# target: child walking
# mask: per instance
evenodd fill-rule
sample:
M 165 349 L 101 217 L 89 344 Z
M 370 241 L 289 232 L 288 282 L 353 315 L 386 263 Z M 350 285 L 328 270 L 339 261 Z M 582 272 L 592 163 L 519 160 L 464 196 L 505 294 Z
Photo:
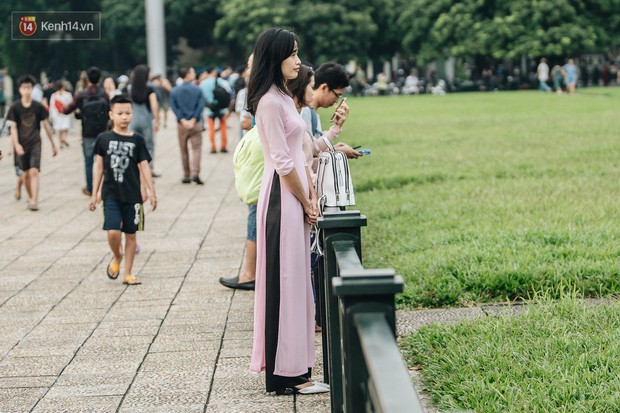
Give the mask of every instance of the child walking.
M 129 285 L 136 285 L 141 283 L 131 272 L 136 251 L 136 231 L 143 230 L 144 222 L 143 197 L 141 191 L 141 181 L 145 183 L 148 189 L 147 196 L 153 211 L 157 208 L 157 200 L 149 164 L 151 160 L 144 138 L 128 129 L 132 118 L 132 102 L 126 95 L 112 97 L 110 114 L 113 124 L 112 130 L 99 134 L 95 144 L 95 158 L 93 172 L 93 189 L 89 206 L 90 211 L 94 211 L 97 203 L 103 201 L 104 222 L 103 229 L 107 231 L 108 244 L 114 256 L 107 267 L 107 276 L 113 280 L 119 277 L 122 258 L 125 259 L 125 275 L 122 283 Z M 121 237 L 121 232 L 125 233 L 125 254 L 123 258 Z M 101 199 L 97 196 L 101 192 Z
M 12 104 L 9 110 L 8 118 L 11 126 L 11 140 L 15 153 L 15 162 L 18 173 L 18 186 L 15 194 L 16 200 L 21 198 L 21 187 L 19 179 L 21 175 L 18 171 L 23 171 L 23 182 L 28 194 L 28 209 L 32 211 L 38 211 L 39 175 L 41 162 L 42 140 L 40 134 L 40 126 L 42 122 L 52 146 L 52 155 L 56 157 L 57 151 L 53 138 L 53 132 L 48 120 L 49 114 L 43 105 L 33 99 L 32 94 L 36 81 L 31 75 L 23 75 L 18 80 L 20 99 Z

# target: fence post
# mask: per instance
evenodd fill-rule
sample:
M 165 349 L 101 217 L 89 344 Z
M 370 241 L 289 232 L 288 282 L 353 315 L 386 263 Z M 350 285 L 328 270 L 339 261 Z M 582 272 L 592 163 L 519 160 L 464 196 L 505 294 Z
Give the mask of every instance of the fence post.
M 391 406 L 393 412 L 417 412 L 416 403 L 409 404 L 403 409 L 403 401 L 418 400 L 414 392 L 396 346 L 395 311 L 394 295 L 403 289 L 402 277 L 395 274 L 393 269 L 366 270 L 357 264 L 352 241 L 338 241 L 333 243 L 340 276 L 333 279 L 334 292 L 339 299 L 339 319 L 342 336 L 342 364 L 344 368 L 344 412 L 351 413 L 374 411 L 370 401 L 374 398 L 382 402 L 382 407 Z M 373 331 L 372 337 L 368 338 L 375 348 L 382 348 L 384 353 L 392 357 L 386 357 L 392 364 L 383 368 L 399 367 L 380 378 L 379 388 L 375 387 L 377 382 L 370 379 L 370 370 L 364 355 L 360 328 L 366 332 Z M 390 397 L 403 399 L 392 404 Z M 377 375 L 376 369 L 373 374 Z
M 339 322 L 338 297 L 333 293 L 332 278 L 337 276 L 338 272 L 335 254 L 332 244 L 338 241 L 352 241 L 361 262 L 361 227 L 367 225 L 367 219 L 357 211 L 342 211 L 337 208 L 326 208 L 322 217 L 318 223 L 318 227 L 321 231 L 321 239 L 324 255 L 323 259 L 319 260 L 319 267 L 316 282 L 318 307 L 321 313 L 323 352 L 324 380 L 330 383 L 331 413 L 340 413 L 344 411 L 343 369 L 340 339 L 342 334 Z

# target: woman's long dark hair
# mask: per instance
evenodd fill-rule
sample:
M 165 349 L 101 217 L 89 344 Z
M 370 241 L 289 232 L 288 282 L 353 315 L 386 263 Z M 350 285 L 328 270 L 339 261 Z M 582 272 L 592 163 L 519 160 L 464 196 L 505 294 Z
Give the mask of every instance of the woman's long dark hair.
M 142 64 L 136 66 L 132 72 L 131 93 L 131 97 L 133 102 L 139 104 L 143 104 L 147 102 L 149 98 L 148 93 L 147 85 L 149 72 L 149 66 Z
M 315 75 L 313 69 L 309 66 L 301 64 L 297 77 L 287 82 L 287 87 L 289 91 L 293 98 L 297 100 L 298 104 L 302 107 L 307 106 L 305 99 L 306 88 L 310 82 L 311 78 Z
M 288 94 L 281 68 L 281 63 L 292 54 L 296 41 L 299 47 L 299 38 L 293 32 L 283 29 L 270 28 L 260 34 L 256 42 L 253 53 L 253 64 L 248 84 L 247 101 L 248 111 L 255 116 L 259 101 L 268 91 L 273 84 L 282 92 Z

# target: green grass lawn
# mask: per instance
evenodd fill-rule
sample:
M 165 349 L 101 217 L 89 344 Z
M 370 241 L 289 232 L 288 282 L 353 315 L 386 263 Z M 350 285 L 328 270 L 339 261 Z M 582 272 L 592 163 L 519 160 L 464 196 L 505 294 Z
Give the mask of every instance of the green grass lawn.
M 575 97 L 529 92 L 452 94 L 445 96 L 406 96 L 350 98 L 351 113 L 341 141 L 371 149 L 373 155 L 351 162 L 358 208 L 368 217 L 368 228 L 363 231 L 364 264 L 366 268 L 393 267 L 405 277 L 405 292 L 398 297 L 401 308 L 459 306 L 483 302 L 521 299 L 560 285 L 569 286 L 585 297 L 610 296 L 620 292 L 620 227 L 618 223 L 620 206 L 620 88 L 610 89 L 589 89 Z M 324 125 L 330 114 L 324 110 Z
M 572 297 L 565 297 L 554 303 L 547 301 L 537 306 L 531 306 L 521 315 L 492 317 L 464 322 L 455 326 L 437 325 L 423 328 L 401 343 L 406 358 L 410 365 L 419 367 L 423 375 L 423 390 L 441 411 L 466 411 L 482 413 L 511 412 L 571 412 L 576 413 L 617 412 L 620 408 L 620 304 L 616 302 L 592 307 Z

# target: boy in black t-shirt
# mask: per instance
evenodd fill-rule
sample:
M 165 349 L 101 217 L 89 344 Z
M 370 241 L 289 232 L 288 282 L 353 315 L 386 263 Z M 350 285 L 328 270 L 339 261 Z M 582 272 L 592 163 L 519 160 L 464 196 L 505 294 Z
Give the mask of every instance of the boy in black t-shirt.
M 18 78 L 19 91 L 21 98 L 10 106 L 8 116 L 11 127 L 11 141 L 15 151 L 15 163 L 24 173 L 24 183 L 29 196 L 28 207 L 31 211 L 38 211 L 39 177 L 42 141 L 40 134 L 40 125 L 42 121 L 52 146 L 53 157 L 58 153 L 53 138 L 53 132 L 48 120 L 49 114 L 42 104 L 32 99 L 32 93 L 36 81 L 31 75 L 25 75 Z
M 94 211 L 97 203 L 103 200 L 104 221 L 103 229 L 107 231 L 108 243 L 114 256 L 107 267 L 108 278 L 117 279 L 120 273 L 120 264 L 123 257 L 122 253 L 121 232 L 125 232 L 125 276 L 122 283 L 130 285 L 140 284 L 139 280 L 131 273 L 136 250 L 136 231 L 143 230 L 144 221 L 143 198 L 141 192 L 141 178 L 147 185 L 151 207 L 154 211 L 158 205 L 149 164 L 151 158 L 147 149 L 144 138 L 128 129 L 132 116 L 132 102 L 126 95 L 114 96 L 111 102 L 110 116 L 114 125 L 112 130 L 98 135 L 95 145 L 95 162 L 93 170 L 93 189 L 89 206 L 90 211 Z M 99 190 L 102 184 L 101 199 L 98 198 Z

